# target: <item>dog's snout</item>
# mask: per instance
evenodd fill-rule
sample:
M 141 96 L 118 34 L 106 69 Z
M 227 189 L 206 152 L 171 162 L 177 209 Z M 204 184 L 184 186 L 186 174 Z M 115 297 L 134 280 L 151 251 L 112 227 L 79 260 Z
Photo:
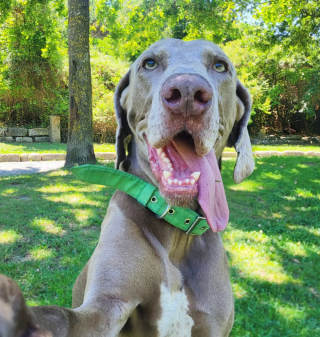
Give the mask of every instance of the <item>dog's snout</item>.
M 213 93 L 212 87 L 210 85 L 204 78 L 198 75 L 190 74 L 178 74 L 170 77 L 163 85 L 161 89 L 161 95 L 163 104 L 168 112 L 176 114 L 185 114 L 187 117 L 201 114 L 207 110 L 210 106 L 212 101 Z

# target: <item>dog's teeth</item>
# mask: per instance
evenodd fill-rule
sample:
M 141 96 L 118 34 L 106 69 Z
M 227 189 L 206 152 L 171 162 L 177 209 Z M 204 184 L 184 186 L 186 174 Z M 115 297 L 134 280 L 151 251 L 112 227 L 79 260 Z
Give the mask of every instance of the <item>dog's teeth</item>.
M 194 185 L 196 181 L 197 180 L 192 179 L 191 181 L 191 185 Z
M 167 181 L 169 185 L 171 185 L 173 181 L 171 180 L 173 179 L 168 179 Z
M 189 179 L 185 179 L 185 181 L 187 184 L 191 181 Z
M 180 184 L 178 185 L 182 185 L 182 181 L 180 179 L 178 183 Z
M 177 181 L 179 180 L 175 179 L 173 180 L 174 184 L 177 184 L 179 182 Z
M 163 171 L 163 175 L 166 181 L 170 176 L 172 176 L 172 173 L 168 171 Z
M 171 163 L 170 159 L 167 157 L 166 156 L 163 160 L 163 162 L 167 163 Z
M 194 172 L 191 174 L 191 178 L 192 176 L 197 182 L 199 178 L 201 173 L 199 172 Z
M 168 157 L 167 156 L 165 152 L 164 152 L 162 152 L 160 156 L 162 158 Z
M 167 166 L 169 169 L 172 168 L 172 163 L 170 162 L 166 164 L 168 165 Z M 166 158 L 165 157 L 165 159 L 166 159 Z
M 158 155 L 162 155 L 161 154 L 163 151 L 162 147 L 161 149 L 156 149 Z
M 170 166 L 169 171 L 172 172 L 173 170 L 172 166 L 171 168 Z

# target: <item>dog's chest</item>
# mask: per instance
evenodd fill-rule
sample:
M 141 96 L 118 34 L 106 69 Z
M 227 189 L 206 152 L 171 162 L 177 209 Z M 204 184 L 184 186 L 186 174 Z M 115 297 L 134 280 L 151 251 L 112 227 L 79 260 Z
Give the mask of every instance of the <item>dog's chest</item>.
M 160 304 L 161 310 L 161 316 L 157 324 L 159 333 L 159 337 L 191 337 L 191 333 L 192 327 L 194 323 L 192 319 L 189 314 L 189 303 L 186 295 L 184 290 L 178 291 L 173 292 L 163 284 L 161 286 Z

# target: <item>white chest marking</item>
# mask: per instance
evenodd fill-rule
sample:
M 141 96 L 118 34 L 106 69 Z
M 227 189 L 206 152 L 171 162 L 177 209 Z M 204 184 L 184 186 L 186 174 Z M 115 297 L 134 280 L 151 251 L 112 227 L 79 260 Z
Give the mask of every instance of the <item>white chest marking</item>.
M 164 284 L 161 284 L 160 307 L 161 305 L 161 318 L 158 322 L 159 337 L 191 337 L 191 333 L 192 327 L 194 323 L 193 319 L 188 315 L 189 307 L 188 309 L 189 304 L 184 290 L 175 292 L 171 292 Z

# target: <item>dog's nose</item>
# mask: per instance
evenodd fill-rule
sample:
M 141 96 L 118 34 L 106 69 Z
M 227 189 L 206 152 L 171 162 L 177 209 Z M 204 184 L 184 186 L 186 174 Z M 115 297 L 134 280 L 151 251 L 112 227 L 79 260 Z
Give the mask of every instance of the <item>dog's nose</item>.
M 185 114 L 186 117 L 199 115 L 206 111 L 210 106 L 212 101 L 213 93 L 212 87 L 210 85 L 204 78 L 198 75 L 190 74 L 177 74 L 168 78 L 162 86 L 161 93 L 162 101 L 167 111 L 176 114 Z

